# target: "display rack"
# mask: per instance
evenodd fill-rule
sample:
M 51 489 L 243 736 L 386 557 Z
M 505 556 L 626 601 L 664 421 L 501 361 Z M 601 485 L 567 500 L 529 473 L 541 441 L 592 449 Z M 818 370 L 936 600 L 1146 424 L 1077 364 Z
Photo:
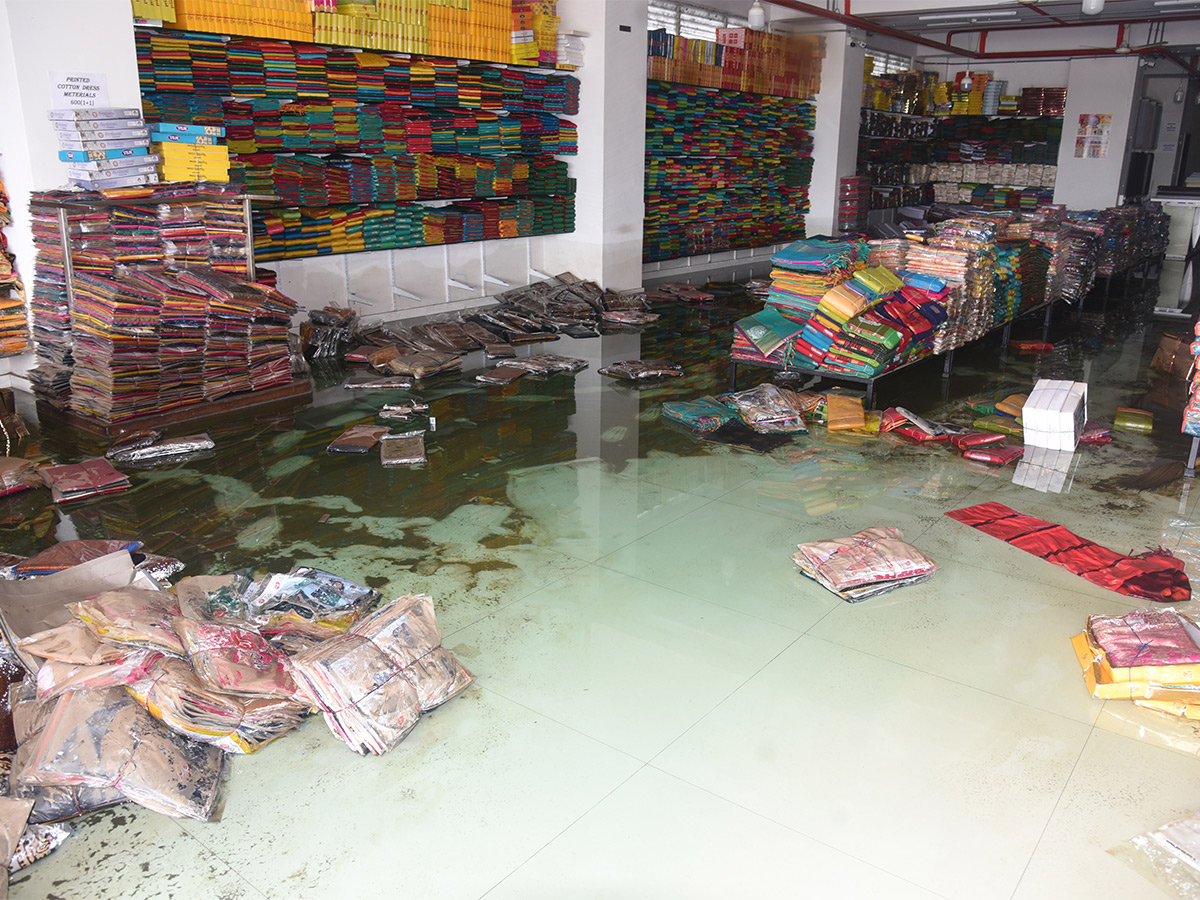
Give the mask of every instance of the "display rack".
M 876 382 L 882 379 L 940 356 L 943 363 L 942 379 L 949 379 L 953 372 L 955 348 L 940 354 L 930 354 L 887 369 L 871 376 L 864 376 L 832 371 L 820 368 L 812 369 L 758 361 L 730 359 L 729 391 L 737 391 L 738 365 L 767 368 L 794 376 L 811 378 L 810 385 L 822 380 L 860 384 L 864 386 L 866 407 L 870 408 L 874 400 Z M 1002 331 L 1001 348 L 1002 355 L 1006 353 L 1010 337 L 1012 324 L 1019 319 L 1044 310 L 1044 316 L 1042 336 L 1043 341 L 1047 338 L 1052 318 L 1053 307 L 1056 301 L 1052 300 L 1016 313 L 1011 319 L 990 329 L 975 340 L 977 341 L 998 330 Z
M 274 412 L 308 402 L 313 394 L 310 380 L 290 378 L 283 384 L 279 374 L 273 368 L 261 387 L 223 392 L 213 397 L 110 421 L 75 409 L 50 402 L 39 394 L 37 405 L 39 415 L 105 437 L 115 436 L 132 428 L 154 428 L 221 420 L 231 415 Z M 254 282 L 256 273 L 253 234 L 253 202 L 271 202 L 276 198 L 266 195 L 216 193 L 201 188 L 190 194 L 167 197 L 146 197 L 73 199 L 69 198 L 35 197 L 34 201 L 41 209 L 51 209 L 55 212 L 68 318 L 66 339 L 69 345 L 74 345 L 74 315 L 76 308 L 76 268 L 70 230 L 70 212 L 119 207 L 151 207 L 209 203 L 227 204 L 234 200 L 241 203 L 246 248 L 245 279 Z M 246 313 L 248 354 L 252 322 L 258 322 L 256 313 Z M 251 364 L 247 355 L 248 372 Z
M 562 116 L 577 113 L 579 81 L 570 75 L 542 69 L 383 53 L 357 53 L 336 48 L 249 39 L 215 40 L 212 35 L 138 30 L 139 75 L 148 119 L 226 127 L 233 176 L 253 188 L 285 196 L 279 207 L 257 209 L 254 224 L 262 261 L 574 231 L 575 184 L 561 158 L 578 152 L 575 125 Z

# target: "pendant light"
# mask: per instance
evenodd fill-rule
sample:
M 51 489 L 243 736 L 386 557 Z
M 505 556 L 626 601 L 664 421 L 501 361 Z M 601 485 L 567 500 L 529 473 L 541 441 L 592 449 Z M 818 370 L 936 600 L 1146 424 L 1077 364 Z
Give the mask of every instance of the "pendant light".
M 1098 15 L 1104 10 L 1105 0 L 1082 0 L 1081 9 L 1082 14 L 1087 15 Z
M 1182 82 L 1174 93 L 1174 103 L 1182 103 L 1185 96 L 1185 92 Z
M 747 13 L 747 20 L 749 28 L 753 30 L 760 31 L 764 30 L 766 25 L 766 11 L 759 0 L 754 0 Z

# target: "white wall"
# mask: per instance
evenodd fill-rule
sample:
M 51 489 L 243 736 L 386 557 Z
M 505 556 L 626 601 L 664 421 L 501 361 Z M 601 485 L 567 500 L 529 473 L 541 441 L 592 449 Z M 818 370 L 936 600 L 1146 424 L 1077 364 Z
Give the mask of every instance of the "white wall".
M 1188 90 L 1188 78 L 1186 74 L 1170 75 L 1165 73 L 1175 67 L 1160 63 L 1153 69 L 1142 69 L 1143 80 L 1140 95 L 1157 101 L 1163 105 L 1151 179 L 1151 191 L 1160 186 L 1172 186 L 1175 162 L 1180 146 L 1187 103 L 1192 95 Z M 1184 87 L 1185 95 L 1183 102 L 1176 103 L 1173 97 L 1178 87 Z M 1155 73 L 1161 67 L 1162 71 Z
M 65 164 L 57 159 L 57 139 L 45 112 L 51 107 L 50 70 L 105 73 L 107 77 L 110 105 L 128 107 L 140 106 L 131 14 L 127 0 L 0 0 L 0 117 L 0 166 L 12 205 L 15 220 L 8 237 L 27 289 L 32 286 L 34 263 L 33 244 L 26 213 L 30 192 L 60 187 L 66 180 Z M 0 381 L 6 381 L 9 373 L 21 373 L 32 365 L 32 354 L 0 361 Z
M 1071 209 L 1095 209 L 1116 205 L 1119 200 L 1121 178 L 1137 82 L 1138 60 L 1132 56 L 1073 60 L 1070 65 L 1062 144 L 1060 148 L 1054 201 Z M 1075 157 L 1075 139 L 1079 115 L 1111 114 L 1112 124 L 1107 155 L 1098 159 Z

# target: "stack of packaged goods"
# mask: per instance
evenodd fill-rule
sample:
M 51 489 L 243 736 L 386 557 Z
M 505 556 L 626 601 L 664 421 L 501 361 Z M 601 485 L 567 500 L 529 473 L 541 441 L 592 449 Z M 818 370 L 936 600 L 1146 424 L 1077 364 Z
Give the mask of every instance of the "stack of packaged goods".
M 984 85 L 981 111 L 983 115 L 997 115 L 1000 111 L 1000 100 L 1007 86 L 1007 80 L 990 80 Z
M 831 288 L 844 282 L 859 269 L 865 267 L 869 251 L 865 241 L 810 241 L 803 240 L 793 242 L 772 257 L 771 287 L 766 303 L 776 307 L 782 315 L 802 325 L 811 317 L 820 301 Z
M 225 129 L 219 126 L 157 122 L 153 125 L 150 135 L 155 153 L 160 157 L 160 173 L 164 181 L 210 182 L 229 183 L 230 160 L 228 148 L 218 142 L 225 134 Z
M 1196 437 L 1200 437 L 1200 360 L 1195 359 L 1200 355 L 1200 320 L 1194 328 L 1195 337 L 1190 345 L 1190 351 L 1193 356 L 1192 375 L 1189 394 L 1190 398 L 1185 410 L 1181 429 L 1182 433 Z
M 1020 115 L 1027 116 L 1062 116 L 1064 112 L 1066 95 L 1066 88 L 1049 88 L 1029 87 L 1022 90 L 1020 105 Z
M 1047 296 L 1051 299 L 1061 299 L 1069 303 L 1081 302 L 1091 290 L 1096 278 L 1099 249 L 1104 229 L 1094 224 L 1086 225 L 1070 222 L 1055 222 L 1048 226 L 1035 229 L 1033 238 L 1050 252 L 1047 274 Z
M 992 327 L 993 313 L 996 223 L 980 219 L 951 219 L 936 224 L 936 236 L 913 240 L 909 249 L 907 271 L 934 276 L 946 282 L 951 289 L 946 302 L 947 321 L 939 330 L 934 343 L 934 353 L 941 353 L 952 350 L 981 336 Z
M 903 269 L 907 263 L 908 241 L 904 238 L 886 238 L 880 239 L 868 240 L 869 256 L 867 260 L 867 266 L 873 268 L 883 266 L 893 270 Z
M 863 175 L 840 178 L 838 216 L 838 227 L 841 234 L 866 232 L 870 208 L 871 188 L 871 179 Z
M 71 184 L 88 189 L 102 190 L 157 182 L 158 178 L 149 149 L 150 137 L 140 110 L 129 108 L 95 108 L 76 110 L 53 110 L 48 113 L 59 139 L 59 159 L 69 164 L 68 177 Z
M 1046 300 L 1048 258 L 1040 245 L 1030 240 L 998 242 L 996 250 L 993 325 L 1001 325 L 1012 320 L 1017 314 L 1039 305 Z
M 9 252 L 4 228 L 11 224 L 12 219 L 8 196 L 0 181 L 0 357 L 24 353 L 28 346 L 28 324 L 22 283 L 14 264 L 16 255 Z

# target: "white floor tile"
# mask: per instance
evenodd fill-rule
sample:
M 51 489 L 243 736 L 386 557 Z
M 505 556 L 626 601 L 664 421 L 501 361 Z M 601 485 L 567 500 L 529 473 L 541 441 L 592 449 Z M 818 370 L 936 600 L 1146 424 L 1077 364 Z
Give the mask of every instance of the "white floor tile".
M 440 710 L 423 717 L 398 748 L 381 757 L 361 758 L 331 736 L 321 719 L 309 721 L 302 732 L 267 748 L 261 755 L 236 759 L 223 821 L 218 825 L 187 823 L 187 830 L 268 897 L 322 900 L 403 894 L 423 898 L 472 898 L 481 896 L 636 770 L 637 761 L 475 686 Z
M 486 896 L 487 900 L 612 900 L 666 900 L 685 896 L 691 900 L 725 900 L 730 897 L 838 897 L 847 900 L 886 897 L 890 900 L 934 900 L 934 894 L 650 767 L 636 774 Z
M 1188 759 L 1137 740 L 1097 731 L 1092 734 L 1012 900 L 1046 900 L 1069 897 L 1121 897 L 1130 900 L 1157 900 L 1165 895 L 1108 851 L 1128 839 L 1200 809 L 1200 760 Z
M 1010 897 L 1086 739 L 1088 726 L 847 649 L 805 636 L 655 760 L 654 766 L 938 894 L 982 900 Z
M 795 631 L 605 569 L 589 566 L 455 634 L 449 645 L 490 690 L 638 758 L 648 760 L 709 711 L 797 637 Z

